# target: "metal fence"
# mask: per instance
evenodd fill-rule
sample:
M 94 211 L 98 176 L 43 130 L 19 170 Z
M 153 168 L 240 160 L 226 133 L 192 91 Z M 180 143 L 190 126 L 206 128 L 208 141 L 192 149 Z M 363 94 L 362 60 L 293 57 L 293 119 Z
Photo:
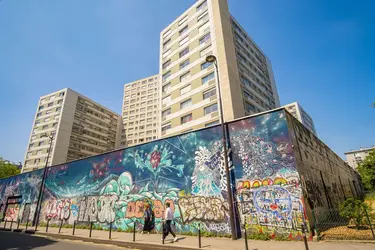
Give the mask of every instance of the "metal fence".
M 314 219 L 314 225 L 315 232 L 319 240 L 375 240 L 374 228 L 375 220 L 375 211 L 367 210 L 365 214 L 361 220 L 361 224 L 355 223 L 354 219 L 348 219 L 341 216 L 338 210 L 328 209 L 317 209 L 312 211 Z

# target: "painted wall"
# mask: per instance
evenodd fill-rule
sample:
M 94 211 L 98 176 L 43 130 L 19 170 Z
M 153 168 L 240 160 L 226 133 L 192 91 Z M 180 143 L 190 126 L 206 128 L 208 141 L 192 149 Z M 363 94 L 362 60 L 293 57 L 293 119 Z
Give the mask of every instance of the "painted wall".
M 170 201 L 176 220 L 176 231 L 181 232 L 196 232 L 198 223 L 202 223 L 204 230 L 228 235 L 230 231 L 225 174 L 222 161 L 221 130 L 219 126 L 179 136 L 169 138 L 74 162 L 48 169 L 41 218 L 45 223 L 49 218 L 52 222 L 62 220 L 71 224 L 76 220 L 82 222 L 94 221 L 106 228 L 109 222 L 113 222 L 113 228 L 132 229 L 135 220 L 139 230 L 142 226 L 143 220 L 143 206 L 145 202 L 151 203 L 155 211 L 157 229 L 160 230 L 165 203 Z
M 253 233 L 266 233 L 272 236 L 280 235 L 287 235 L 291 237 L 300 236 L 299 228 L 304 216 L 302 198 L 302 190 L 300 186 L 300 181 L 296 166 L 292 143 L 290 139 L 285 113 L 283 110 L 266 114 L 234 122 L 228 124 L 231 146 L 233 154 L 233 162 L 236 179 L 237 200 L 239 205 L 240 218 L 243 224 L 245 220 L 249 226 L 248 232 Z
M 20 219 L 22 223 L 26 223 L 28 216 L 31 223 L 33 221 L 42 178 L 43 170 L 38 170 L 3 179 L 0 179 L 0 220 L 2 219 L 11 221 L 12 220 L 16 221 L 16 220 Z M 13 204 L 7 205 L 8 198 L 12 197 L 14 196 L 22 196 Z

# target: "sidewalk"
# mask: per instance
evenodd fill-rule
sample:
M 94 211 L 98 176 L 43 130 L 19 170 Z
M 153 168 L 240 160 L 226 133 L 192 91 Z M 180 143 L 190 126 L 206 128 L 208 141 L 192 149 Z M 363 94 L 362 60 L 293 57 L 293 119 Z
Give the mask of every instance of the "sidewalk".
M 92 237 L 89 238 L 89 229 L 76 229 L 74 237 L 72 234 L 73 228 L 62 228 L 60 234 L 58 232 L 58 228 L 49 227 L 47 234 L 45 227 L 38 227 L 36 234 L 54 238 L 74 240 L 79 240 L 107 244 L 112 244 L 120 246 L 141 249 L 174 249 L 185 250 L 198 249 L 198 236 L 178 236 L 179 241 L 175 243 L 172 242 L 172 236 L 168 236 L 164 245 L 162 245 L 161 238 L 161 234 L 140 235 L 140 233 L 136 233 L 135 238 L 135 242 L 133 242 L 133 234 L 113 231 L 111 241 L 109 238 L 109 231 L 96 230 L 92 230 Z M 368 244 L 352 242 L 309 242 L 309 246 L 310 250 L 330 250 L 334 249 L 347 250 L 373 250 L 375 246 L 374 244 Z M 211 238 L 201 237 L 202 249 L 222 250 L 226 249 L 241 250 L 245 250 L 245 241 L 241 239 L 233 241 L 233 240 L 226 238 Z M 249 250 L 262 250 L 266 249 L 277 250 L 281 249 L 296 250 L 304 250 L 305 248 L 303 242 L 292 242 L 286 241 L 282 242 L 278 241 L 262 241 L 248 240 Z M 4 229 L 4 223 L 0 223 L 0 228 Z M 17 227 L 16 223 L 13 224 L 12 230 Z M 20 225 L 20 229 L 25 229 L 25 226 Z M 7 223 L 6 229 L 10 227 L 10 223 Z M 27 229 L 32 230 L 35 228 L 30 226 Z

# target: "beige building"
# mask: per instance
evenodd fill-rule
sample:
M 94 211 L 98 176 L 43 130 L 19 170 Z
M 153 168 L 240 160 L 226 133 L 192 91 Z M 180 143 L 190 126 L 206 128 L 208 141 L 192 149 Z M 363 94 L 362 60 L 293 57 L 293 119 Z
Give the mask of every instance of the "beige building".
M 307 128 L 313 133 L 317 136 L 316 131 L 313 119 L 311 117 L 300 105 L 298 102 L 293 102 L 295 103 L 292 103 L 282 106 L 298 120 Z
M 375 146 L 371 147 L 366 148 L 366 147 L 361 148 L 358 150 L 353 150 L 345 153 L 348 165 L 349 165 L 354 169 L 356 169 L 361 162 L 370 154 L 370 152 L 375 150 Z
M 50 145 L 50 139 L 44 135 L 53 135 L 54 138 L 48 162 L 48 166 L 55 165 L 113 150 L 119 146 L 120 142 L 121 116 L 111 111 L 103 106 L 72 90 L 67 88 L 41 97 L 39 101 L 29 141 L 27 148 L 22 172 L 25 172 L 42 168 L 46 165 L 47 157 Z
M 232 120 L 243 116 L 276 108 L 280 105 L 271 65 L 269 61 L 265 55 L 229 12 L 226 0 L 199 0 L 161 32 L 160 39 L 160 60 L 161 96 L 160 100 L 161 110 L 161 136 L 165 137 L 212 125 L 219 123 L 217 84 L 214 65 L 205 62 L 205 58 L 212 54 L 216 56 L 218 64 L 224 111 L 224 121 Z
M 125 84 L 124 87 L 124 94 L 122 110 L 123 127 L 121 135 L 121 146 L 124 147 L 131 146 L 154 140 L 158 138 L 160 127 L 160 115 L 159 100 L 160 84 L 158 75 L 154 75 L 149 77 Z

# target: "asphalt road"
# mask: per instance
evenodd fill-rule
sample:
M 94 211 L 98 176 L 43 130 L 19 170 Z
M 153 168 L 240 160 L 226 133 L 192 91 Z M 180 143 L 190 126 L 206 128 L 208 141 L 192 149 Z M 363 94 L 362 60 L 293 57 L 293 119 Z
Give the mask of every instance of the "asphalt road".
M 29 249 L 38 250 L 79 250 L 110 250 L 108 249 L 117 250 L 127 250 L 130 248 L 124 248 L 111 245 L 106 245 L 89 243 L 77 241 L 59 240 L 55 240 L 48 238 L 38 236 L 23 234 L 7 232 L 0 232 L 0 250 L 31 250 Z

